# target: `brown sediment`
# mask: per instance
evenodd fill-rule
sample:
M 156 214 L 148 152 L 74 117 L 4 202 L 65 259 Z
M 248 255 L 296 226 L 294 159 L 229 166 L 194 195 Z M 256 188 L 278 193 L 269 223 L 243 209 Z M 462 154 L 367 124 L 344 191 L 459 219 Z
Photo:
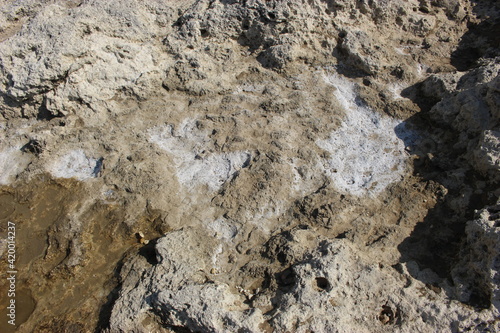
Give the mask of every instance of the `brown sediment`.
M 131 231 L 123 223 L 125 214 L 119 205 L 99 202 L 94 202 L 84 209 L 80 217 L 82 225 L 78 234 L 72 234 L 67 228 L 70 218 L 74 212 L 80 210 L 88 199 L 85 189 L 80 182 L 72 180 L 54 180 L 45 175 L 36 178 L 28 183 L 19 184 L 15 187 L 0 187 L 0 235 L 5 239 L 7 222 L 14 222 L 16 227 L 16 318 L 17 332 L 52 331 L 54 323 L 70 322 L 74 325 L 80 324 L 88 329 L 98 325 L 100 308 L 108 301 L 107 297 L 117 285 L 115 270 L 127 251 L 137 251 L 139 246 Z M 6 278 L 1 278 L 0 285 L 2 318 L 6 318 L 5 307 L 9 300 L 6 296 L 8 287 Z M 137 225 L 154 225 L 150 220 L 158 217 L 152 214 L 141 218 Z M 148 238 L 159 237 L 158 230 L 143 228 Z M 14 328 L 1 322 L 2 332 L 15 332 Z M 2 260 L 0 268 L 2 272 L 8 272 L 7 261 Z M 39 318 L 22 326 L 31 315 Z
M 0 240 L 5 246 L 7 221 L 16 223 L 18 332 L 267 331 L 315 332 L 354 331 L 494 331 L 492 318 L 498 317 L 498 220 L 499 146 L 498 110 L 500 87 L 497 39 L 491 31 L 498 28 L 499 5 L 475 0 L 431 1 L 204 1 L 0 1 L 5 24 L 0 43 L 0 182 L 12 185 L 0 187 Z M 6 305 L 7 279 L 0 280 L 1 305 Z M 16 30 L 15 19 L 28 21 L 16 36 L 2 40 Z M 0 272 L 7 272 L 7 260 L 1 260 Z

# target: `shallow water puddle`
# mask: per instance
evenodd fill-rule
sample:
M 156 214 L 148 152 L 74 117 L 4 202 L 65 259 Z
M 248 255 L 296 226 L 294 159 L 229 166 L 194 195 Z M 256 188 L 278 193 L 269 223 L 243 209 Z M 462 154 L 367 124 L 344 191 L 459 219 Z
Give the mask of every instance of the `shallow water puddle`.
M 12 271 L 7 265 L 8 246 L 7 245 L 7 233 L 6 226 L 9 221 L 20 221 L 24 222 L 29 220 L 30 211 L 29 206 L 25 203 L 20 203 L 16 198 L 14 194 L 7 192 L 0 192 L 0 266 L 2 270 L 2 281 L 0 284 L 0 301 L 2 322 L 0 324 L 2 328 L 1 332 L 14 332 L 15 328 L 25 322 L 33 312 L 35 308 L 35 301 L 32 296 L 30 289 L 25 286 L 23 282 L 24 277 L 20 274 L 14 274 L 15 278 L 15 319 L 16 327 L 7 323 L 7 316 L 8 312 L 7 308 L 10 304 L 10 297 L 8 297 L 10 290 L 10 283 L 6 283 L 8 277 L 12 278 L 12 274 L 8 273 Z M 16 223 L 16 235 L 15 267 L 15 271 L 27 271 L 30 260 L 34 252 L 42 253 L 44 247 L 45 241 L 40 241 L 34 237 L 30 231 L 23 227 L 21 227 L 23 223 Z
M 136 245 L 136 240 L 128 236 L 127 231 L 120 229 L 120 223 L 124 220 L 123 211 L 120 206 L 97 203 L 85 206 L 86 194 L 81 182 L 70 179 L 53 180 L 45 176 L 41 176 L 26 184 L 19 184 L 16 188 L 0 187 L 0 269 L 4 272 L 8 271 L 6 255 L 7 222 L 15 222 L 16 240 L 16 326 L 29 323 L 29 328 L 23 327 L 23 331 L 32 331 L 35 323 L 28 319 L 33 312 L 42 326 L 52 327 L 52 323 L 65 320 L 62 315 L 78 312 L 95 326 L 97 323 L 100 306 L 106 302 L 106 297 L 113 288 L 112 276 L 113 270 L 126 251 Z M 66 268 L 75 248 L 71 242 L 80 242 L 82 249 L 82 260 L 74 271 L 70 271 Z M 1 317 L 6 318 L 6 306 L 10 299 L 6 297 L 9 286 L 3 277 L 0 283 L 0 293 Z M 82 236 L 68 239 L 71 235 L 69 228 L 75 228 L 75 224 L 70 223 L 73 217 L 81 220 Z M 4 319 L 0 324 L 0 332 L 14 332 L 14 328 L 9 326 Z M 74 213 L 78 211 L 84 212 L 79 217 Z

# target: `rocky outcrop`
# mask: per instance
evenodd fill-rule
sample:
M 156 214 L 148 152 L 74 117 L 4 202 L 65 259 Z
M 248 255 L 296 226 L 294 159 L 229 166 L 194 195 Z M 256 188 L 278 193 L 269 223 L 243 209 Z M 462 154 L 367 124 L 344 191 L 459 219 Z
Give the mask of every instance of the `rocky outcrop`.
M 352 330 L 363 332 L 384 332 L 388 330 L 411 331 L 425 331 L 432 329 L 443 331 L 463 331 L 469 329 L 476 330 L 488 317 L 462 305 L 458 302 L 447 302 L 446 291 L 454 289 L 449 285 L 431 285 L 439 280 L 431 271 L 421 271 L 422 279 L 428 282 L 414 281 L 404 267 L 400 266 L 398 271 L 389 266 L 379 264 L 364 256 L 346 239 L 333 240 L 320 237 L 312 230 L 297 229 L 291 232 L 285 245 L 290 248 L 289 255 L 296 257 L 294 264 L 273 276 L 268 276 L 265 289 L 235 286 L 232 278 L 214 268 L 213 258 L 216 245 L 211 241 L 200 243 L 200 237 L 194 230 L 184 229 L 161 237 L 155 247 L 156 261 L 152 266 L 143 258 L 122 269 L 123 284 L 120 296 L 113 309 L 110 331 L 148 331 L 159 329 L 164 325 L 187 328 L 192 331 L 227 332 L 242 330 L 254 332 L 278 330 L 337 332 Z M 483 241 L 488 243 L 490 254 L 494 256 L 498 240 L 479 235 L 471 241 L 472 248 L 479 250 Z M 477 252 L 473 252 L 463 260 L 470 265 L 476 266 L 479 258 L 471 258 Z M 251 262 L 242 268 L 249 271 L 250 277 L 259 271 Z M 495 267 L 491 257 L 480 259 L 489 269 Z M 484 286 L 489 289 L 499 284 L 491 280 Z M 491 322 L 482 328 L 494 329 L 495 323 Z M 476 267 L 477 272 L 487 272 L 486 267 Z M 463 272 L 466 281 L 470 281 L 468 272 Z
M 19 225 L 19 280 L 24 282 L 23 296 L 32 307 L 18 324 L 18 332 L 100 331 L 109 332 L 277 332 L 500 331 L 498 300 L 498 219 L 500 66 L 494 30 L 500 16 L 498 5 L 490 1 L 277 1 L 144 1 L 128 0 L 42 1 L 0 1 L 0 167 L 0 203 L 6 207 L 0 221 L 15 220 Z
M 494 205 L 483 209 L 477 213 L 476 219 L 468 222 L 466 228 L 466 241 L 460 254 L 460 258 L 452 272 L 452 276 L 457 290 L 458 299 L 464 302 L 484 302 L 483 307 L 491 307 L 500 308 L 499 280 L 499 243 L 500 232 L 499 216 L 500 206 Z

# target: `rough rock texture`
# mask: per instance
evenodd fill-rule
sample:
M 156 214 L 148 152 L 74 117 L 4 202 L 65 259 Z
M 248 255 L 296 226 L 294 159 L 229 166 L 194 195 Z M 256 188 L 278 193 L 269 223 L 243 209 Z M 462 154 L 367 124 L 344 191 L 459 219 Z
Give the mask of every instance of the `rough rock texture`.
M 463 248 L 460 254 L 460 259 L 452 272 L 453 281 L 457 287 L 457 292 L 459 300 L 466 302 L 471 301 L 471 297 L 477 297 L 479 294 L 484 301 L 488 302 L 487 306 L 500 307 L 499 276 L 500 265 L 499 260 L 499 239 L 500 235 L 499 230 L 500 225 L 499 221 L 499 217 L 500 206 L 494 205 L 483 209 L 477 213 L 476 219 L 468 222 L 466 228 L 466 244 Z M 471 277 L 473 277 L 475 283 L 471 284 Z
M 498 217 L 500 169 L 500 59 L 498 33 L 500 9 L 496 2 L 483 0 L 403 1 L 293 1 L 229 0 L 143 1 L 129 0 L 39 1 L 0 0 L 0 220 L 1 250 L 6 247 L 6 221 L 16 221 L 20 310 L 16 329 L 20 332 L 388 332 L 499 332 Z M 15 329 L 0 322 L 2 332 Z M 6 271 L 3 249 L 1 269 Z
M 398 270 L 375 262 L 361 253 L 346 239 L 330 239 L 318 236 L 314 230 L 298 228 L 290 231 L 286 245 L 296 256 L 293 265 L 267 278 L 263 284 L 250 280 L 259 279 L 258 269 L 266 271 L 264 267 L 251 261 L 242 268 L 248 275 L 247 288 L 225 282 L 227 276 L 213 268 L 212 255 L 216 253 L 215 244 L 200 243 L 201 238 L 194 230 L 186 229 L 171 233 L 160 239 L 156 245 L 156 261 L 151 265 L 144 259 L 136 260 L 121 270 L 124 281 L 119 299 L 115 304 L 111 318 L 111 331 L 153 331 L 165 323 L 175 327 L 185 327 L 192 331 L 231 332 L 236 328 L 245 331 L 267 331 L 272 330 L 306 332 L 310 331 L 329 332 L 343 332 L 346 328 L 360 332 L 385 332 L 389 330 L 412 331 L 423 331 L 422 327 L 431 327 L 439 331 L 464 331 L 484 325 L 493 330 L 497 327 L 490 314 L 465 307 L 456 301 L 448 301 L 447 292 L 453 292 L 454 288 L 447 284 L 435 285 L 439 280 L 432 271 L 420 271 L 420 281 L 413 280 L 405 267 L 398 265 Z M 484 278 L 495 276 L 498 257 L 498 231 L 487 231 L 470 240 L 471 253 L 464 257 L 464 262 Z M 497 295 L 498 279 L 493 282 L 490 277 L 481 287 Z M 491 257 L 486 257 L 480 252 L 485 241 Z M 458 277 L 455 283 L 465 290 L 476 286 L 458 284 Z M 465 277 L 470 277 L 469 272 L 456 272 Z M 255 288 L 256 285 L 266 285 L 265 289 Z M 184 251 L 178 251 L 178 247 L 184 247 Z M 460 295 L 463 300 L 468 296 Z

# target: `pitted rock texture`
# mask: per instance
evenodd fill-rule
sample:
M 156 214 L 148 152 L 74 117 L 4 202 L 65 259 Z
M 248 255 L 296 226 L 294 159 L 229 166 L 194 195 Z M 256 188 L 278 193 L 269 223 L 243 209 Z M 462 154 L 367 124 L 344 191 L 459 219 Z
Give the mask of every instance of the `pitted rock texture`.
M 500 58 L 498 38 L 499 4 L 488 0 L 404 1 L 370 1 L 202 0 L 168 1 L 108 0 L 40 1 L 0 0 L 0 205 L 0 250 L 6 247 L 6 221 L 14 221 L 18 227 L 20 301 L 27 305 L 14 329 L 19 332 L 352 332 L 500 332 L 498 293 L 498 245 Z M 3 250 L 1 268 L 6 269 Z

